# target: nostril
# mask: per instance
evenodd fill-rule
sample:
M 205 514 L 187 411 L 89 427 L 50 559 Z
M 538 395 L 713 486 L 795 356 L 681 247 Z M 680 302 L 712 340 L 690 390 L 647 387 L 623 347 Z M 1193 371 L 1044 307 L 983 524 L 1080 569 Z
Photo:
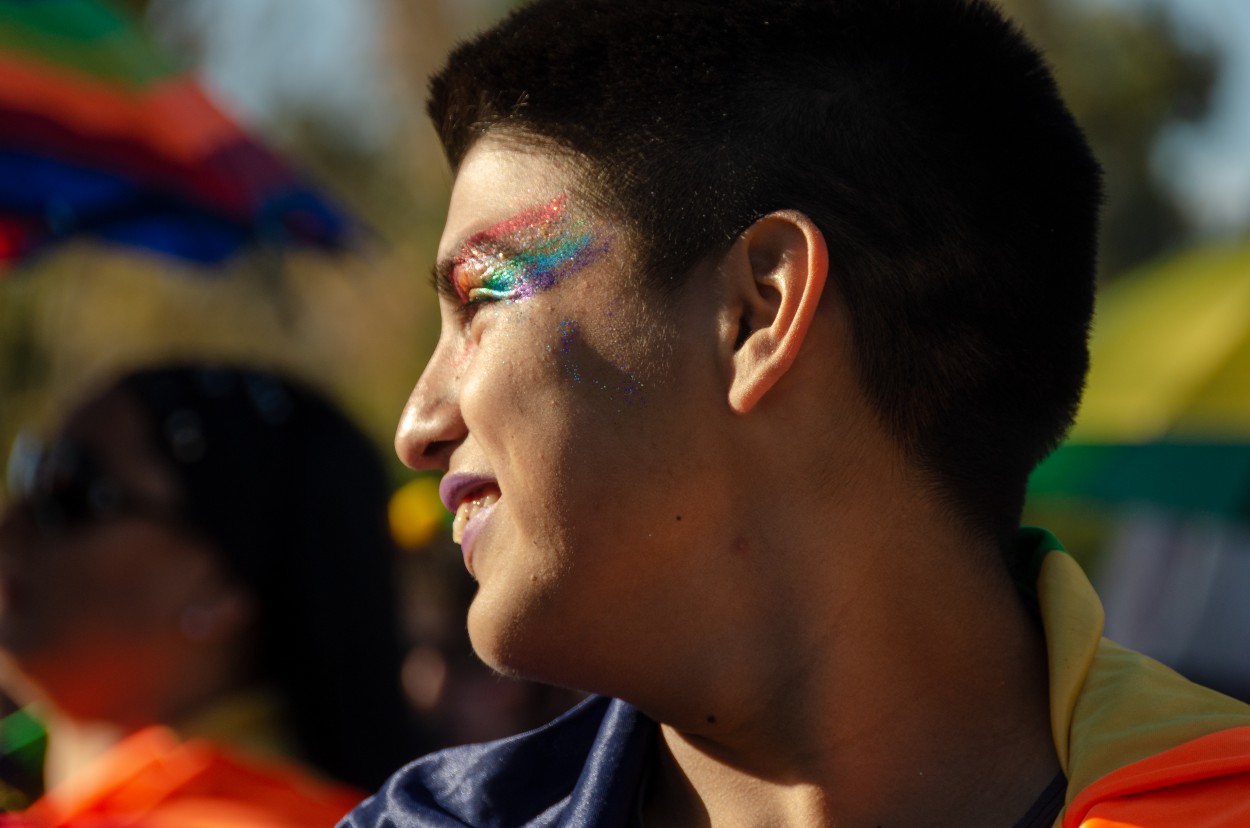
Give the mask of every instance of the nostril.
M 396 454 L 405 465 L 416 470 L 445 470 L 456 447 L 461 441 L 457 439 L 432 439 L 428 440 L 418 439 L 410 433 L 406 434 L 401 432 L 395 443 Z
M 430 441 L 425 447 L 421 455 L 424 465 L 446 469 L 452 453 L 459 441 L 444 440 L 446 441 Z

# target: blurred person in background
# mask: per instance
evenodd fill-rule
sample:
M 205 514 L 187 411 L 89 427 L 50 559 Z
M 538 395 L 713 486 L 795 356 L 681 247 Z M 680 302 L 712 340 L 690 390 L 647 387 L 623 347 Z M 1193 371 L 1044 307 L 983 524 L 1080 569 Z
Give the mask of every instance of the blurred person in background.
M 173 365 L 132 372 L 85 399 L 46 443 L 20 437 L 10 464 L 10 501 L 0 527 L 0 652 L 8 659 L 15 697 L 39 702 L 49 731 L 44 795 L 22 814 L 0 819 L 5 825 L 286 826 L 331 825 L 395 766 L 419 751 L 400 686 L 401 651 L 393 582 L 394 550 L 386 519 L 388 486 L 379 457 L 367 438 L 324 398 L 294 381 L 246 368 Z

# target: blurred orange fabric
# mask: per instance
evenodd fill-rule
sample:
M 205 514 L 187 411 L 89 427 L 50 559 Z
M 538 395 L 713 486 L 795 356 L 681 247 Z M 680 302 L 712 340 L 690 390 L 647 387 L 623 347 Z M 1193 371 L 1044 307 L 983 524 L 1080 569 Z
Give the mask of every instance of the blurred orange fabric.
M 1063 824 L 1065 828 L 1148 828 L 1154 826 L 1185 826 L 1189 828 L 1244 828 L 1250 824 L 1250 726 L 1211 734 L 1122 768 L 1086 788 L 1069 804 Z
M 153 726 L 139 731 L 118 744 L 76 779 L 71 793 L 46 795 L 24 812 L 0 817 L 2 828 L 257 828 L 329 828 L 366 795 L 362 792 L 313 777 L 309 772 L 289 764 L 246 758 L 201 738 L 183 742 L 168 728 Z

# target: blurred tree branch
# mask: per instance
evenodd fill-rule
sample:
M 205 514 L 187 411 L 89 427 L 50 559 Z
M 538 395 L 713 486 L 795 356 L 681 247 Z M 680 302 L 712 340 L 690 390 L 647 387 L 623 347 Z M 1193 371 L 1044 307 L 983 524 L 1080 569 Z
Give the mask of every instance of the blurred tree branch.
M 1101 273 L 1110 278 L 1187 240 L 1194 232 L 1174 197 L 1152 168 L 1152 153 L 1161 134 L 1176 121 L 1197 121 L 1206 115 L 1220 66 L 1218 56 L 1209 50 L 1198 51 L 1182 43 L 1170 22 L 1156 6 L 1133 16 L 1104 6 L 1089 6 L 1063 0 L 998 0 L 1001 4 L 1046 53 L 1064 96 L 1082 126 L 1105 169 L 1107 196 L 1103 218 Z

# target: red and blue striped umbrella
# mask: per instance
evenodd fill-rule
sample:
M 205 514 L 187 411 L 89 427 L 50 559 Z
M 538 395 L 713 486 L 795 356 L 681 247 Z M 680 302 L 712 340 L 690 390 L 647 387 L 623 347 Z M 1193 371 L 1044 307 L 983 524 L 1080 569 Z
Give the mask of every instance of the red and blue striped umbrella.
M 246 133 L 211 100 L 197 80 L 141 35 L 133 21 L 102 0 L 0 0 L 0 266 L 23 260 L 55 241 L 78 235 L 156 251 L 196 263 L 219 263 L 247 245 L 345 248 L 353 235 L 353 221 L 304 183 L 275 154 Z

